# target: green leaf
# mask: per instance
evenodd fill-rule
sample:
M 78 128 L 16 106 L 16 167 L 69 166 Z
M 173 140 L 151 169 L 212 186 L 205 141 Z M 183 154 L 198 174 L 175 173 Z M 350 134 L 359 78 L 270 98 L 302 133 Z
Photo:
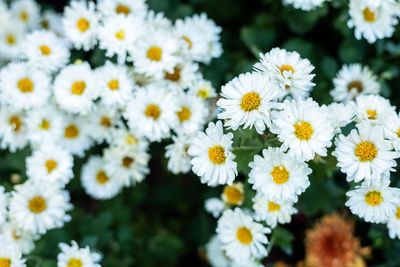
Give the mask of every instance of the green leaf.
M 287 255 L 291 255 L 293 253 L 292 244 L 293 239 L 294 241 L 294 236 L 291 232 L 284 228 L 280 226 L 277 226 L 273 231 L 272 235 L 271 240 L 273 240 L 274 244 L 280 247 Z

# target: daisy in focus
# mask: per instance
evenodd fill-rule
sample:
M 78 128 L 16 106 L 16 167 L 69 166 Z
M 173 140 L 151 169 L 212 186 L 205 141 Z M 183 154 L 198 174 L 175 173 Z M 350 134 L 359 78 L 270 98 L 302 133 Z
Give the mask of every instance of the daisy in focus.
M 61 251 L 57 257 L 57 266 L 60 267 L 80 266 L 85 267 L 102 267 L 99 263 L 101 259 L 101 255 L 95 252 L 91 252 L 89 247 L 87 246 L 84 248 L 79 248 L 78 244 L 73 240 L 70 245 L 63 243 L 59 243 L 59 247 Z

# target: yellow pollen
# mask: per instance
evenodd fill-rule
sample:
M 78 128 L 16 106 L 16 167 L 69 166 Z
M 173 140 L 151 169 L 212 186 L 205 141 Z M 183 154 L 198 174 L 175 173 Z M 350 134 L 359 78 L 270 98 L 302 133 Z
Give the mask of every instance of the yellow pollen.
M 146 117 L 150 118 L 150 117 L 154 119 L 152 120 L 157 120 L 161 114 L 161 110 L 160 109 L 157 105 L 153 104 L 149 104 L 146 109 L 144 113 L 145 113 Z
M 372 206 L 376 206 L 381 204 L 383 200 L 383 198 L 381 192 L 377 191 L 370 191 L 365 195 L 365 199 L 366 203 Z
M 191 116 L 191 110 L 187 107 L 182 107 L 182 109 L 180 111 L 176 112 L 176 113 L 178 117 L 180 122 L 183 123 L 185 121 L 189 120 Z
M 104 171 L 100 170 L 102 171 L 99 171 L 96 175 L 96 181 L 100 184 L 104 184 L 108 182 L 109 178 Z
M 28 204 L 30 211 L 37 214 L 41 213 L 45 210 L 47 206 L 46 202 L 44 198 L 40 196 L 37 196 L 31 199 L 30 200 Z
M 118 40 L 122 40 L 126 37 L 125 36 L 124 30 L 121 30 L 115 34 L 115 36 Z
M 369 119 L 375 120 L 377 115 L 377 114 L 376 110 L 372 110 L 368 109 L 367 111 L 366 109 L 366 112 L 368 116 Z
M 84 31 L 88 30 L 89 26 L 90 26 L 90 22 L 86 19 L 84 18 L 80 18 L 77 22 L 77 28 L 82 32 L 86 32 Z
M 50 173 L 55 169 L 57 168 L 57 162 L 55 160 L 49 159 L 51 160 L 47 160 L 45 163 L 45 166 L 48 172 L 49 173 Z
M 33 91 L 34 90 L 34 86 L 32 81 L 28 78 L 24 78 L 19 80 L 17 86 L 22 93 L 29 93 Z
M 46 56 L 51 54 L 51 50 L 50 47 L 49 47 L 45 45 L 41 45 L 40 47 L 39 45 L 39 49 L 40 49 L 42 54 L 45 55 L 46 55 Z
M 283 65 L 280 67 L 280 71 L 283 76 L 285 70 L 286 71 L 291 71 L 293 73 L 295 72 L 294 68 L 292 66 L 288 65 Z
M 122 165 L 126 168 L 129 168 L 134 161 L 134 159 L 130 157 L 124 157 L 122 161 Z
M 205 99 L 209 97 L 209 89 L 208 91 L 205 87 L 204 89 L 200 89 L 197 94 L 199 97 Z
M 300 121 L 295 124 L 294 125 L 294 130 L 295 135 L 298 139 L 306 141 L 310 140 L 314 132 L 314 131 L 310 123 L 305 121 Z
M 400 138 L 400 126 L 397 132 L 397 137 Z
M 250 92 L 243 95 L 240 105 L 243 111 L 248 112 L 255 110 L 259 110 L 258 109 L 261 104 L 261 99 L 258 93 L 254 92 Z
M 239 242 L 245 245 L 247 245 L 251 243 L 253 238 L 252 235 L 251 231 L 247 228 L 246 227 L 242 227 L 237 230 L 236 236 Z
M 376 147 L 372 142 L 368 141 L 362 141 L 356 146 L 355 151 L 355 156 L 359 158 L 360 162 L 372 161 L 377 155 L 378 151 Z
M 165 79 L 167 79 L 174 82 L 178 82 L 180 80 L 181 74 L 180 76 L 180 71 L 181 71 L 179 67 L 175 66 L 177 67 L 174 67 L 174 72 L 172 73 L 165 73 Z
M 101 119 L 101 125 L 108 128 L 112 126 L 112 125 L 111 121 L 109 117 L 103 116 Z
M 268 211 L 272 212 L 279 211 L 280 209 L 280 205 L 271 201 L 269 201 L 268 204 Z
M 86 83 L 83 81 L 77 81 L 73 83 L 71 89 L 71 93 L 77 95 L 82 95 L 85 90 L 86 86 Z
M 14 240 L 19 240 L 20 238 L 20 237 L 16 232 L 14 229 L 12 232 L 12 236 Z M 1 267 L 1 263 L 0 265 Z
M 23 22 L 27 22 L 29 17 L 27 13 L 28 12 L 22 11 L 20 13 L 20 17 Z
M 11 259 L 7 258 L 0 258 L 0 267 L 10 267 L 12 262 Z
M 11 116 L 9 119 L 9 124 L 12 125 L 14 132 L 18 132 L 22 126 L 23 124 L 21 120 L 18 116 Z
M 68 261 L 67 266 L 68 267 L 82 267 L 83 265 L 82 261 L 80 259 L 72 258 Z
M 365 21 L 370 22 L 374 22 L 376 20 L 375 15 L 376 14 L 367 7 L 363 10 L 363 13 Z
M 396 215 L 396 218 L 400 220 L 400 206 L 398 206 L 397 209 L 397 211 L 395 215 Z
M 271 177 L 272 175 L 273 181 L 277 184 L 282 184 L 286 183 L 289 179 L 289 173 L 286 168 L 282 165 L 281 165 L 273 168 L 273 169 L 270 173 Z
M 124 13 L 122 14 L 129 15 L 131 13 L 130 8 L 128 6 L 124 5 L 118 5 L 116 9 L 116 12 L 119 14 Z
M 16 40 L 14 36 L 15 35 L 9 34 L 6 36 L 6 41 L 8 45 L 14 45 L 16 42 Z
M 49 130 L 50 128 L 50 122 L 44 119 L 43 119 L 40 125 L 38 126 L 42 129 L 45 130 Z
M 182 39 L 186 41 L 188 44 L 188 48 L 191 49 L 193 45 L 192 41 L 187 36 L 183 36 Z
M 363 85 L 360 81 L 357 80 L 350 82 L 347 87 L 349 92 L 350 91 L 354 88 L 358 91 L 358 93 L 362 92 L 363 90 Z
M 119 88 L 119 81 L 117 80 L 112 80 L 108 82 L 108 86 L 110 90 L 115 91 L 113 90 L 118 90 Z
M 129 135 L 125 138 L 126 143 L 130 145 L 137 144 L 138 142 L 137 138 L 133 137 L 135 136 Z
M 79 133 L 79 130 L 75 125 L 72 124 L 68 125 L 65 129 L 64 136 L 69 139 L 73 139 L 77 137 L 78 137 Z
M 232 185 L 228 185 L 224 187 L 224 189 L 223 193 L 226 198 L 227 202 L 232 205 L 237 205 L 243 201 L 244 194 L 243 193 L 237 186 Z
M 222 146 L 218 145 L 216 145 L 214 146 L 209 148 L 208 153 L 209 158 L 212 163 L 216 165 L 224 164 L 226 160 L 225 150 Z
M 156 46 L 151 46 L 147 51 L 147 58 L 153 61 L 160 61 L 162 58 L 162 49 L 160 47 Z

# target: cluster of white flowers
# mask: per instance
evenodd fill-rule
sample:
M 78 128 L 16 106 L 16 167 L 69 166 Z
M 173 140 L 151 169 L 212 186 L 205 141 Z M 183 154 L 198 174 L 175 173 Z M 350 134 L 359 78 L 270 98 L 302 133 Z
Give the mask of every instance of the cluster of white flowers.
M 34 248 L 34 241 L 51 229 L 63 227 L 64 223 L 72 220 L 67 212 L 73 208 L 68 192 L 65 187 L 73 177 L 74 157 L 83 158 L 88 150 L 96 144 L 106 147 L 99 155 L 91 153 L 81 172 L 81 183 L 87 194 L 97 199 L 109 199 L 118 194 L 122 189 L 143 181 L 149 172 L 149 143 L 171 138 L 173 143 L 166 147 L 168 169 L 175 173 L 187 173 L 191 168 L 188 147 L 194 133 L 202 129 L 210 118 L 212 98 L 216 96 L 215 88 L 200 73 L 201 64 L 207 64 L 222 53 L 220 38 L 221 29 L 204 14 L 179 19 L 173 23 L 162 14 L 149 10 L 145 0 L 102 0 L 98 1 L 72 0 L 62 14 L 47 10 L 41 13 L 40 6 L 33 0 L 16 0 L 9 6 L 0 0 L 0 148 L 13 152 L 29 147 L 33 152 L 26 159 L 26 169 L 27 181 L 14 187 L 8 194 L 0 186 L 0 240 L 14 246 L 7 253 L 0 249 L 0 266 L 24 266 L 21 254 L 29 254 Z M 99 266 L 100 255 L 91 253 L 88 248 L 80 249 L 74 241 L 71 246 L 60 244 L 61 252 L 58 257 L 58 266 Z M 100 66 L 83 59 L 103 52 L 107 60 Z
M 217 234 L 206 247 L 207 254 L 213 266 L 257 266 L 269 250 L 264 246 L 269 243 L 265 235 L 279 224 L 291 223 L 291 216 L 298 211 L 293 205 L 297 202 L 299 196 L 310 186 L 309 175 L 313 172 L 308 165 L 309 160 L 319 161 L 328 154 L 328 149 L 334 144 L 332 155 L 337 158 L 337 166 L 346 174 L 348 182 L 363 182 L 360 186 L 350 183 L 352 189 L 347 192 L 348 200 L 345 204 L 355 214 L 369 222 L 378 223 L 387 223 L 391 237 L 400 236 L 400 189 L 389 186 L 391 172 L 395 171 L 396 158 L 400 157 L 400 117 L 388 100 L 379 95 L 380 86 L 376 78 L 369 69 L 358 64 L 344 65 L 333 81 L 334 89 L 330 92 L 335 102 L 328 105 L 319 105 L 309 95 L 313 87 L 313 67 L 309 61 L 301 58 L 298 53 L 276 48 L 261 56 L 260 62 L 254 64 L 254 72 L 239 75 L 221 88 L 221 97 L 217 102 L 220 112 L 217 117 L 225 122 L 210 123 L 204 133 L 199 131 L 188 151 L 192 158 L 193 172 L 201 177 L 201 182 L 206 183 L 210 186 L 225 185 L 221 198 L 210 198 L 205 201 L 205 209 L 218 219 Z M 246 183 L 234 182 L 237 175 L 237 164 L 235 160 L 235 152 L 241 150 L 240 144 L 234 144 L 235 131 L 240 127 L 244 129 L 253 128 L 265 142 L 266 149 L 262 150 L 262 155 L 255 155 L 253 161 L 249 163 L 250 170 Z M 245 198 L 244 187 L 249 183 L 255 191 L 252 211 L 242 206 Z M 345 127 L 351 133 L 346 136 L 341 133 Z M 223 125 L 231 132 L 224 134 Z

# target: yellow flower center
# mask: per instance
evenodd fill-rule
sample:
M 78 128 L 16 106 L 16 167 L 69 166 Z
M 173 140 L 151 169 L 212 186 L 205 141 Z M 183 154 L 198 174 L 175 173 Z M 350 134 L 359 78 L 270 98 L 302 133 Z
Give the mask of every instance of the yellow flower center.
M 77 81 L 73 83 L 71 89 L 71 93 L 77 95 L 82 95 L 86 87 L 86 83 L 83 81 Z
M 202 89 L 200 89 L 197 94 L 199 97 L 205 99 L 209 97 L 209 90 L 206 88 Z
M 112 80 L 108 82 L 108 86 L 110 90 L 115 91 L 113 90 L 118 90 L 119 88 L 119 81 L 117 80 Z
M 180 71 L 181 71 L 179 67 L 175 66 L 177 67 L 174 67 L 174 72 L 172 73 L 166 73 L 165 75 L 165 79 L 167 79 L 174 82 L 178 82 L 180 80 L 181 74 L 180 76 Z
M 48 55 L 52 54 L 51 53 L 51 48 L 45 45 L 41 45 L 40 47 L 39 45 L 39 49 L 40 49 L 42 54 L 47 56 Z
M 247 245 L 251 243 L 253 238 L 252 235 L 251 231 L 247 228 L 246 227 L 242 227 L 237 230 L 236 236 L 239 242 L 245 245 Z
M 17 86 L 22 93 L 28 93 L 33 91 L 34 89 L 34 85 L 32 81 L 28 78 L 24 78 L 19 80 Z
M 46 202 L 44 198 L 40 196 L 36 196 L 30 200 L 28 204 L 30 212 L 31 211 L 37 214 L 41 213 L 45 210 L 47 206 Z
M 97 172 L 96 177 L 96 181 L 100 184 L 104 184 L 108 182 L 109 178 L 104 171 L 100 170 L 102 171 Z
M 68 267 L 82 267 L 83 265 L 82 261 L 80 259 L 72 258 L 68 261 L 67 266 Z
M 312 136 L 314 132 L 314 131 L 310 123 L 305 121 L 300 121 L 295 124 L 294 125 L 294 132 L 296 137 L 301 140 L 308 141 Z
M 138 143 L 138 139 L 135 137 L 131 135 L 128 135 L 125 139 L 126 143 L 130 145 L 136 144 Z
M 282 165 L 272 168 L 274 169 L 270 172 L 274 182 L 277 184 L 282 184 L 286 183 L 289 179 L 289 173 L 286 168 Z
M 268 211 L 273 212 L 279 211 L 280 209 L 280 205 L 271 201 L 269 201 L 268 204 Z
M 79 133 L 79 130 L 75 125 L 72 124 L 68 125 L 65 129 L 64 136 L 69 139 L 73 139 L 77 137 L 78 137 Z
M 261 99 L 258 93 L 254 92 L 250 92 L 243 95 L 240 105 L 243 111 L 244 110 L 246 112 L 251 112 L 249 111 L 257 110 L 261 104 Z
M 162 49 L 160 47 L 156 46 L 151 46 L 147 51 L 147 58 L 153 61 L 160 61 L 162 58 Z
M 398 205 L 397 210 L 396 215 L 395 213 L 396 218 L 400 220 L 400 205 L 399 207 Z
M 23 22 L 27 22 L 29 18 L 29 16 L 27 12 L 25 11 L 21 11 L 20 13 L 20 17 Z
M 367 111 L 366 109 L 366 112 L 368 116 L 369 119 L 375 120 L 377 115 L 377 114 L 376 110 L 372 110 L 368 109 Z
M 12 262 L 10 258 L 0 258 L 0 267 L 10 267 Z
M 348 89 L 348 91 L 351 91 L 354 87 L 358 92 L 358 93 L 362 92 L 363 88 L 363 84 L 360 81 L 356 80 L 357 81 L 353 81 L 349 83 L 347 87 Z
M 294 68 L 292 66 L 288 65 L 283 65 L 280 67 L 280 71 L 283 76 L 285 70 L 286 71 L 291 71 L 293 73 L 295 72 Z
M 375 15 L 376 14 L 372 11 L 371 11 L 368 7 L 363 10 L 363 14 L 365 21 L 370 22 L 374 22 L 376 20 Z
M 160 109 L 157 105 L 153 104 L 149 104 L 146 109 L 145 112 L 146 117 L 150 118 L 150 117 L 154 119 L 152 120 L 157 120 L 161 114 L 161 110 Z
M 77 21 L 77 25 L 78 31 L 79 29 L 82 33 L 83 32 L 87 31 L 90 26 L 90 22 L 86 19 L 85 18 L 81 18 Z
M 365 195 L 365 199 L 366 203 L 372 206 L 376 206 L 381 204 L 383 200 L 383 198 L 381 192 L 377 191 L 370 191 Z
M 182 107 L 182 109 L 180 111 L 176 112 L 176 113 L 178 117 L 180 122 L 183 123 L 185 121 L 189 120 L 191 116 L 191 110 L 187 107 Z
M 214 146 L 209 148 L 208 153 L 209 158 L 212 163 L 216 165 L 224 164 L 226 160 L 225 150 L 222 146 L 218 145 L 216 145 Z
M 11 34 L 8 34 L 6 37 L 6 41 L 8 45 L 14 45 L 16 42 L 15 36 Z
M 45 119 L 44 118 L 39 126 L 41 129 L 45 130 L 49 130 L 50 128 L 50 122 Z
M 17 234 L 15 230 L 12 231 L 12 236 L 14 240 L 19 240 L 20 238 L 21 237 Z M 1 263 L 0 266 L 1 267 Z
M 124 30 L 121 30 L 115 34 L 115 36 L 118 40 L 122 40 L 126 37 L 125 36 Z
M 101 119 L 101 125 L 108 128 L 112 126 L 112 124 L 110 118 L 106 116 L 103 116 Z
M 183 36 L 182 39 L 186 41 L 188 44 L 188 48 L 191 49 L 193 45 L 192 41 L 187 36 Z
M 236 186 L 232 185 L 228 185 L 224 187 L 224 189 L 223 193 L 226 198 L 227 202 L 232 205 L 237 205 L 241 202 L 242 202 L 244 195 L 242 191 Z
M 131 14 L 129 13 L 131 12 L 129 7 L 125 5 L 124 5 L 121 4 L 117 6 L 116 11 L 119 14 L 123 13 L 123 14 L 127 15 Z
M 397 137 L 400 138 L 400 126 L 397 132 Z
M 134 161 L 134 159 L 130 157 L 124 157 L 122 161 L 122 165 L 126 168 L 129 168 Z
M 377 155 L 378 151 L 376 147 L 372 142 L 368 141 L 362 141 L 356 146 L 355 151 L 355 156 L 359 158 L 360 162 L 372 161 Z
M 22 126 L 23 124 L 21 120 L 18 116 L 11 116 L 9 119 L 9 123 L 13 128 L 14 132 L 18 132 Z
M 49 173 L 50 173 L 55 169 L 57 168 L 57 162 L 55 160 L 51 159 L 49 160 L 48 160 L 45 162 L 45 166 L 48 172 Z

